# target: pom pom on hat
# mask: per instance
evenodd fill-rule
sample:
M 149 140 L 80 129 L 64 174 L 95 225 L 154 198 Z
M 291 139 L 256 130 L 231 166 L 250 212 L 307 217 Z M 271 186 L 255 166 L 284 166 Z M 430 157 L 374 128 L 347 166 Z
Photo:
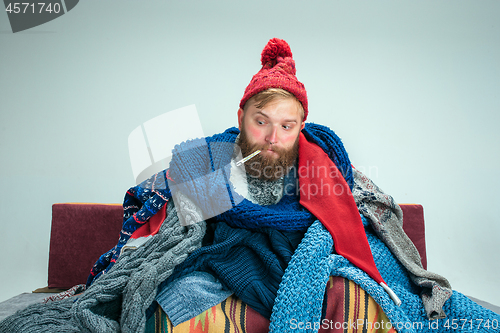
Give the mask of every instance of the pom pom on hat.
M 289 44 L 284 40 L 276 38 L 271 38 L 263 50 L 261 56 L 262 69 L 254 75 L 250 83 L 245 90 L 245 93 L 240 103 L 240 107 L 243 108 L 245 104 L 251 97 L 260 92 L 272 88 L 280 88 L 288 91 L 294 95 L 302 104 L 304 111 L 304 122 L 308 114 L 308 107 L 307 94 L 304 85 L 296 79 L 296 74 L 295 63 L 292 57 L 292 53 Z
M 264 67 L 268 62 L 271 62 L 273 66 L 276 65 L 276 60 L 279 56 L 283 58 L 288 57 L 292 58 L 292 53 L 290 47 L 286 41 L 276 38 L 272 38 L 268 43 L 263 50 L 261 56 L 261 62 Z

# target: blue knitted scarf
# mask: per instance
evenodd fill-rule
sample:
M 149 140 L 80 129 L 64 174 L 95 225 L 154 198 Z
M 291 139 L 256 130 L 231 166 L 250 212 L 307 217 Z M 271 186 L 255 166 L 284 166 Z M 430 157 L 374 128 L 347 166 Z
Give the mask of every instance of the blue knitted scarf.
M 229 181 L 230 161 L 234 154 L 234 144 L 239 133 L 238 129 L 233 127 L 220 134 L 205 138 L 187 141 L 175 147 L 169 169 L 159 172 L 140 184 L 127 190 L 124 201 L 124 220 L 118 243 L 115 247 L 100 257 L 92 269 L 87 282 L 87 287 L 103 273 L 110 269 L 116 261 L 122 248 L 135 230 L 143 225 L 164 206 L 172 197 L 171 185 L 175 186 L 185 194 L 209 217 L 216 216 L 216 220 L 226 222 L 229 226 L 249 229 L 270 228 L 281 231 L 292 232 L 296 231 L 305 232 L 315 218 L 310 212 L 300 205 L 298 196 L 287 196 L 276 205 L 262 206 L 253 203 L 237 194 Z M 352 167 L 346 151 L 339 137 L 327 127 L 311 123 L 307 123 L 302 131 L 306 138 L 321 147 L 335 164 L 351 188 L 353 184 Z M 221 209 L 220 202 L 225 202 L 228 196 L 231 203 L 221 214 L 217 210 Z

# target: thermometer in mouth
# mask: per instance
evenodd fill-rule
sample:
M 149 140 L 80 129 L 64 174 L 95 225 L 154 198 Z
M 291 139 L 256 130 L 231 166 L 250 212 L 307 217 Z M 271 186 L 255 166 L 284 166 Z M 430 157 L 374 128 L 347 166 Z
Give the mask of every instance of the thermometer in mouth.
M 262 151 L 260 150 L 256 150 L 256 151 L 244 158 L 237 162 L 236 161 L 236 166 L 240 166 L 241 165 L 252 158 L 257 155 Z

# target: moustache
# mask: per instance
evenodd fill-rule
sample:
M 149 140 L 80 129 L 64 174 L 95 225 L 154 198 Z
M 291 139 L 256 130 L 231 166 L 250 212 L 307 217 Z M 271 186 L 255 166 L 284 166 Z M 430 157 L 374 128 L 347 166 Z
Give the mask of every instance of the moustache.
M 265 151 L 269 151 L 269 150 L 278 154 L 278 155 L 282 155 L 285 150 L 284 148 L 277 147 L 273 145 L 268 144 L 265 144 L 261 145 L 256 145 L 252 148 L 255 150 L 259 149 L 260 150 L 264 152 Z

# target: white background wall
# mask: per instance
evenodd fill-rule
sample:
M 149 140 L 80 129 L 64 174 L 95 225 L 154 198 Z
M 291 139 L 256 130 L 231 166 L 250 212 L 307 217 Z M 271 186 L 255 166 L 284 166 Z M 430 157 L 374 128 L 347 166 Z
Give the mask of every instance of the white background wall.
M 237 124 L 236 112 L 245 87 L 260 68 L 260 52 L 270 37 L 278 37 L 289 41 L 297 66 L 297 74 L 308 90 L 311 121 L 328 125 L 342 138 L 354 165 L 363 169 L 384 190 L 393 195 L 398 202 L 423 203 L 425 212 L 429 269 L 447 277 L 455 290 L 500 305 L 499 224 L 500 179 L 498 175 L 500 106 L 500 2 L 495 0 L 467 1 L 448 0 L 308 1 L 248 1 L 84 0 L 66 15 L 30 30 L 12 34 L 6 12 L 0 12 L 0 235 L 0 301 L 47 285 L 47 270 L 52 203 L 64 202 L 121 202 L 126 190 L 134 184 L 126 143 L 130 132 L 145 121 L 176 108 L 196 104 L 206 136 Z

